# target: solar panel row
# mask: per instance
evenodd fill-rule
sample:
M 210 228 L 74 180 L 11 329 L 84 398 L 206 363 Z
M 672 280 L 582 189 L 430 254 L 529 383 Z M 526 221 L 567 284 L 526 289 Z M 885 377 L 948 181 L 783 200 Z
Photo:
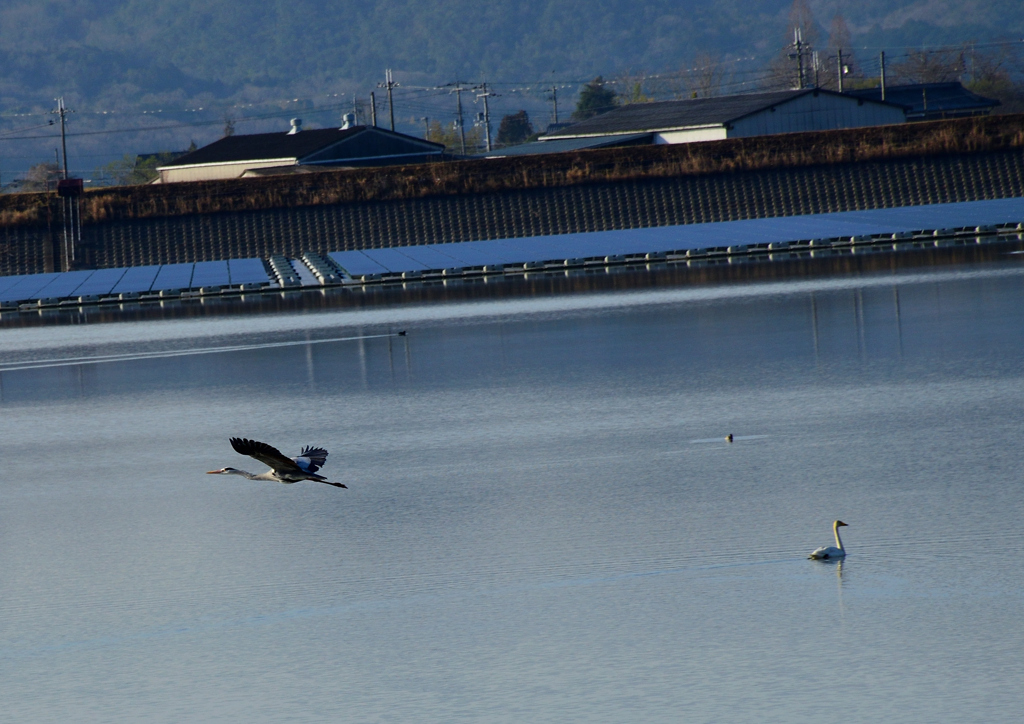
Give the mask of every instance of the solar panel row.
M 159 270 L 153 283 L 152 290 L 172 290 L 189 289 L 191 285 L 191 281 L 194 264 L 184 263 L 163 265 Z
M 261 259 L 240 259 L 227 261 L 205 262 L 94 270 L 86 270 L 4 277 L 0 277 L 0 302 L 15 302 L 39 299 L 118 295 L 118 294 L 248 284 L 265 284 L 270 282 Z
M 234 259 L 228 260 L 228 264 L 230 280 L 231 285 L 268 283 L 270 280 L 267 274 L 266 269 L 262 260 L 250 258 L 251 259 Z
M 651 253 L 844 237 L 866 236 L 934 229 L 1005 224 L 1024 220 L 1024 199 L 1015 198 L 925 206 L 871 210 L 638 229 L 479 241 L 330 253 L 330 257 L 352 276 L 423 271 L 457 267 L 474 267 L 594 257 Z
M 128 268 L 122 278 L 111 288 L 111 294 L 142 293 L 150 291 L 160 267 L 153 265 L 152 266 L 134 267 Z
M 1024 221 L 1024 197 L 959 203 L 649 228 L 375 249 L 329 253 L 329 257 L 351 276 L 518 264 L 536 262 L 766 244 L 804 240 L 878 235 L 912 231 L 995 225 Z M 0 277 L 0 303 L 39 299 L 93 296 L 271 283 L 262 259 L 234 259 L 221 261 Z M 318 280 L 302 261 L 291 264 L 304 285 L 318 285 Z
M 195 263 L 192 273 L 190 286 L 194 288 L 215 287 L 219 287 L 226 286 L 230 284 L 228 264 L 227 260 L 217 261 L 199 262 Z
M 118 283 L 128 270 L 125 268 L 119 268 L 115 269 L 107 269 L 97 270 L 82 283 L 74 292 L 78 296 L 96 296 L 108 294 L 113 287 Z
M 45 273 L 15 277 L 17 281 L 6 289 L 0 296 L 0 301 L 9 301 L 28 298 L 39 298 L 38 292 L 54 279 L 61 275 L 58 273 Z

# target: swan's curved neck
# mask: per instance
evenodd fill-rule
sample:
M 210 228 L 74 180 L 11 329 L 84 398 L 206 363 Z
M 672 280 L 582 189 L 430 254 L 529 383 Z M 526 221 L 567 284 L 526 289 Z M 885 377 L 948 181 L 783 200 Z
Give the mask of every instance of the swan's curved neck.
M 839 526 L 834 523 L 834 535 L 837 547 L 842 551 L 845 552 L 845 550 L 838 530 Z

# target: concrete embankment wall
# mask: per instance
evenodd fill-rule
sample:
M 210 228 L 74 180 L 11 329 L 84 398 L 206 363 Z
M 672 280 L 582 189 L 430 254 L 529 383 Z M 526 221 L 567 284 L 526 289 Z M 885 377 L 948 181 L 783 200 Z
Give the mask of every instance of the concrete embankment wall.
M 75 266 L 96 268 L 268 256 L 274 252 L 295 256 L 304 251 L 331 251 L 658 226 L 1024 196 L 1024 154 L 1019 150 L 660 178 L 648 178 L 567 186 L 264 210 L 212 213 L 85 224 Z M 49 226 L 0 228 L 0 275 L 59 270 L 62 224 L 58 213 L 52 215 Z

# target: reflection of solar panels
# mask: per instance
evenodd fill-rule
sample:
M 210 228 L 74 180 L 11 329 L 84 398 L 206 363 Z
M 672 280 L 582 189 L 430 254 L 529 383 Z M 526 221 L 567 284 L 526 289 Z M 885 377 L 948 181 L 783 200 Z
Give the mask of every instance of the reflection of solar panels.
M 743 248 L 812 240 L 862 241 L 873 237 L 879 242 L 930 229 L 944 237 L 961 228 L 970 234 L 976 227 L 1017 226 L 1024 218 L 1024 197 L 984 201 L 649 228 L 437 244 L 329 253 L 329 258 L 352 277 L 408 273 L 435 272 L 454 269 L 493 271 L 540 262 L 579 267 L 587 259 L 603 264 L 606 257 L 635 259 L 674 252 L 706 254 L 731 248 L 729 253 L 745 253 Z M 82 297 L 105 297 L 163 291 L 202 289 L 203 293 L 224 288 L 253 284 L 276 289 L 262 259 L 247 259 L 0 277 L 0 300 L 6 308 L 13 303 Z M 270 261 L 285 272 L 293 285 L 297 278 L 303 286 L 320 286 L 320 281 L 305 262 L 276 256 Z M 306 254 L 306 259 L 329 284 L 338 278 L 318 254 Z
M 190 288 L 192 275 L 194 264 L 190 263 L 173 264 L 163 265 L 155 278 L 151 291 L 166 290 L 186 289 Z
M 269 283 L 269 279 L 264 265 L 262 259 L 233 259 L 228 261 L 230 277 L 230 283 L 233 285 L 248 284 L 252 283 L 257 284 Z
M 227 260 L 217 261 L 199 262 L 195 263 L 193 272 L 191 278 L 191 286 L 195 288 L 222 286 L 226 286 L 230 283 Z
M 133 267 L 128 269 L 123 276 L 111 290 L 111 294 L 134 293 L 142 293 L 150 290 L 160 268 L 159 266 L 144 266 L 142 267 Z

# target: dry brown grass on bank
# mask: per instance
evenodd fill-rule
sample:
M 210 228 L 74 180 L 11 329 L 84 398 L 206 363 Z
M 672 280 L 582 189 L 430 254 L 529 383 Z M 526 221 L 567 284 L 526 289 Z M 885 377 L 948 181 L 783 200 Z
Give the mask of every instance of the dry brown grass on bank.
M 412 199 L 434 196 L 546 188 L 645 178 L 660 178 L 805 166 L 1024 149 L 1024 114 L 1019 114 L 835 131 L 792 134 L 669 146 L 648 146 L 386 168 L 325 171 L 303 175 L 90 190 L 81 198 L 83 223 L 273 208 Z M 48 205 L 59 203 L 53 194 L 22 194 L 0 197 L 0 227 L 46 224 Z

